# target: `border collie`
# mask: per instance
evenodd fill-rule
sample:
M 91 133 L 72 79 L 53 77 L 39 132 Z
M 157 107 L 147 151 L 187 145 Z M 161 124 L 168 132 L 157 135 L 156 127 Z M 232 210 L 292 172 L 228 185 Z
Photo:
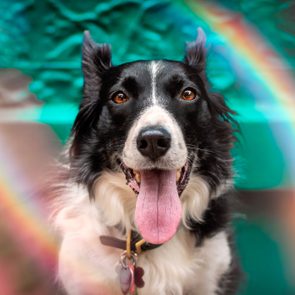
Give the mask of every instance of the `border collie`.
M 239 267 L 233 251 L 229 221 L 228 193 L 232 186 L 232 165 L 231 150 L 234 140 L 233 111 L 229 109 L 220 95 L 210 92 L 205 76 L 205 33 L 199 28 L 196 42 L 187 43 L 184 62 L 168 60 L 136 61 L 116 66 L 112 65 L 110 47 L 105 44 L 95 44 L 87 31 L 84 37 L 82 66 L 84 77 L 83 98 L 73 128 L 67 151 L 66 164 L 62 166 L 64 178 L 60 179 L 54 204 L 53 223 L 60 237 L 60 245 L 58 267 L 58 277 L 68 295 L 105 295 L 134 294 L 187 295 L 236 294 L 239 283 Z

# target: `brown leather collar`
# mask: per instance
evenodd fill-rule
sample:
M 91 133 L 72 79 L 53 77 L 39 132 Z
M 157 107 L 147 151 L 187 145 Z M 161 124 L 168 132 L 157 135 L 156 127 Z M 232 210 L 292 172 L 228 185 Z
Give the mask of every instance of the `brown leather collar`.
M 157 245 L 149 243 L 144 241 L 138 232 L 132 231 L 131 232 L 131 240 L 130 245 L 131 251 L 132 251 L 138 254 L 143 251 L 153 250 L 153 249 L 157 248 L 162 245 L 161 244 Z M 99 237 L 100 241 L 103 245 L 108 246 L 119 249 L 126 250 L 127 246 L 128 239 L 126 240 L 122 240 L 111 236 L 107 236 L 103 235 Z

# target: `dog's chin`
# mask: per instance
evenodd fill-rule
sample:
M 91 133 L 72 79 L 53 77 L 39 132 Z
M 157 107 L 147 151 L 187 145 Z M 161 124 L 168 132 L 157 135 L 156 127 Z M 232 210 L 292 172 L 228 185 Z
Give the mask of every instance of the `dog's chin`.
M 160 169 L 157 167 L 150 169 L 140 169 L 136 170 L 126 166 L 122 161 L 120 166 L 126 177 L 127 183 L 133 190 L 137 196 L 135 212 L 135 222 L 142 237 L 148 242 L 154 244 L 161 244 L 171 239 L 177 231 L 182 215 L 182 208 L 180 198 L 181 194 L 188 183 L 191 169 L 191 165 L 188 160 L 183 167 L 176 169 Z

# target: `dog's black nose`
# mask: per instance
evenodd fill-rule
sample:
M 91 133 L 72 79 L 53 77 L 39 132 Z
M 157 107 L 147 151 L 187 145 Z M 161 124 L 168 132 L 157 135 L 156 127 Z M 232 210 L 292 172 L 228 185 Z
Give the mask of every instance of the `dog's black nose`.
M 149 127 L 141 130 L 138 136 L 137 141 L 137 147 L 140 153 L 144 156 L 148 157 L 152 160 L 155 160 L 162 156 L 169 150 L 171 143 L 171 137 L 168 131 L 161 127 Z

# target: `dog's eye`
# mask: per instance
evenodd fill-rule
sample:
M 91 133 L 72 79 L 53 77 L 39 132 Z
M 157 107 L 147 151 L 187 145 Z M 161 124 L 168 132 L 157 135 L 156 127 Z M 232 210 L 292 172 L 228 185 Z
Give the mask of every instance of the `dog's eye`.
M 183 100 L 190 101 L 195 100 L 197 98 L 197 94 L 196 93 L 193 89 L 189 88 L 186 89 L 182 92 L 181 97 Z
M 112 101 L 117 104 L 122 104 L 128 101 L 129 97 L 124 93 L 122 92 L 118 92 L 112 96 Z

